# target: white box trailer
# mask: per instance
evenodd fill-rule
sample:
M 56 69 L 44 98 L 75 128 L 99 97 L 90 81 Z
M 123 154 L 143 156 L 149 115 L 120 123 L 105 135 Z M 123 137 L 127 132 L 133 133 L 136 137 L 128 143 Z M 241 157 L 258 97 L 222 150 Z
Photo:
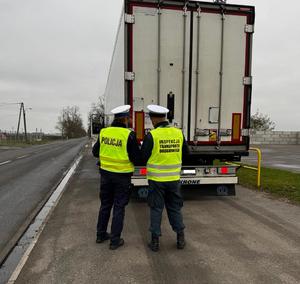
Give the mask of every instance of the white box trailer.
M 214 159 L 226 160 L 240 160 L 241 156 L 248 155 L 252 80 L 251 67 L 252 41 L 255 11 L 253 6 L 235 5 L 193 1 L 165 0 L 125 0 L 117 35 L 105 93 L 106 124 L 110 122 L 109 110 L 121 104 L 131 104 L 132 127 L 135 131 L 140 142 L 152 126 L 145 107 L 149 104 L 159 104 L 170 108 L 168 118 L 171 124 L 182 129 L 189 145 L 191 156 L 188 168 L 183 168 L 183 183 L 230 185 L 237 183 L 234 167 L 212 167 Z M 141 178 L 139 182 L 142 186 L 145 181 Z

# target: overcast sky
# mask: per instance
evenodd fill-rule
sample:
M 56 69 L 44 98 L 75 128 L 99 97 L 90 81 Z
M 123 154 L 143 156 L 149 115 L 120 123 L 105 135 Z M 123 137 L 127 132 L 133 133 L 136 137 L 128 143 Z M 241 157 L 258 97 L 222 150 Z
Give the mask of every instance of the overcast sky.
M 56 132 L 55 127 L 59 113 L 64 106 L 78 105 L 85 123 L 90 106 L 104 91 L 122 4 L 122 0 L 105 1 L 97 0 L 0 0 L 0 129 L 15 130 L 17 125 L 18 113 L 18 105 L 1 105 L 5 103 L 24 102 L 25 106 L 33 110 L 27 110 L 28 127 L 31 132 L 37 128 L 47 132 Z M 270 1 L 252 0 L 227 0 L 232 4 L 247 4 L 256 6 L 256 19 L 253 56 L 253 80 L 252 112 L 259 111 L 269 115 L 276 124 L 276 130 L 300 130 L 300 67 L 300 29 L 299 20 L 300 2 L 296 0 L 284 2 L 277 0 Z

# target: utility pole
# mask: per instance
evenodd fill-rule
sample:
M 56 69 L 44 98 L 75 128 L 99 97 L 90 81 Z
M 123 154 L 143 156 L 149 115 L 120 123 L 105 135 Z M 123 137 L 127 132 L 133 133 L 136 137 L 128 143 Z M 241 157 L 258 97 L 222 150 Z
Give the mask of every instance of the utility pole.
M 24 125 L 25 139 L 26 143 L 28 141 L 27 136 L 27 131 L 26 120 L 26 116 L 25 111 L 24 104 L 22 101 L 20 104 L 19 116 L 18 120 L 17 135 L 17 141 L 19 137 L 20 122 L 21 118 L 21 114 L 23 111 L 23 121 Z
M 25 141 L 28 142 L 27 134 L 26 119 L 25 111 L 24 104 L 23 105 L 23 115 L 24 125 L 25 137 Z
M 23 113 L 23 120 L 24 126 L 25 138 L 26 142 L 28 142 L 27 129 L 26 121 L 26 117 L 24 103 L 22 102 L 10 103 L 2 102 L 1 104 L 0 102 L 0 107 L 2 107 L 8 105 L 20 105 L 18 120 L 18 122 L 16 138 L 18 141 L 19 137 L 20 127 L 22 111 Z M 31 110 L 33 108 L 26 108 Z
M 20 123 L 21 115 L 23 103 L 20 104 L 19 116 L 18 120 L 17 133 L 17 141 L 19 137 L 19 133 Z

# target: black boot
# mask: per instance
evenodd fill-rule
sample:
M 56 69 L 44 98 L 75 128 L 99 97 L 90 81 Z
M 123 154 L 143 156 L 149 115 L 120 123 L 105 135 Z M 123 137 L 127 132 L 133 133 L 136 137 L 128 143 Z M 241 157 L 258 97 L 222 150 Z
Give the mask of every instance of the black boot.
M 121 246 L 125 245 L 124 244 L 124 239 L 120 238 L 116 240 L 111 240 L 110 247 L 109 245 L 110 250 L 115 250 Z
M 155 252 L 157 252 L 159 249 L 159 237 L 156 236 L 152 234 L 151 242 L 148 245 L 151 250 Z
M 101 243 L 105 241 L 110 239 L 111 237 L 112 236 L 108 233 L 104 233 L 106 234 L 101 234 L 97 235 L 96 243 Z
M 177 249 L 183 249 L 185 246 L 185 238 L 183 230 L 182 232 L 177 233 Z

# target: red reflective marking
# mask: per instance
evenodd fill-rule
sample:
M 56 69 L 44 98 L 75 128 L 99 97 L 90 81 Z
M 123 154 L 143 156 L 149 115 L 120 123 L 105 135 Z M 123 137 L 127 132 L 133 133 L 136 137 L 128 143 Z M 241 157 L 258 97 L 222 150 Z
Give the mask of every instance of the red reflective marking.
M 221 170 L 221 174 L 227 174 L 228 172 L 228 168 L 226 167 L 222 167 Z

